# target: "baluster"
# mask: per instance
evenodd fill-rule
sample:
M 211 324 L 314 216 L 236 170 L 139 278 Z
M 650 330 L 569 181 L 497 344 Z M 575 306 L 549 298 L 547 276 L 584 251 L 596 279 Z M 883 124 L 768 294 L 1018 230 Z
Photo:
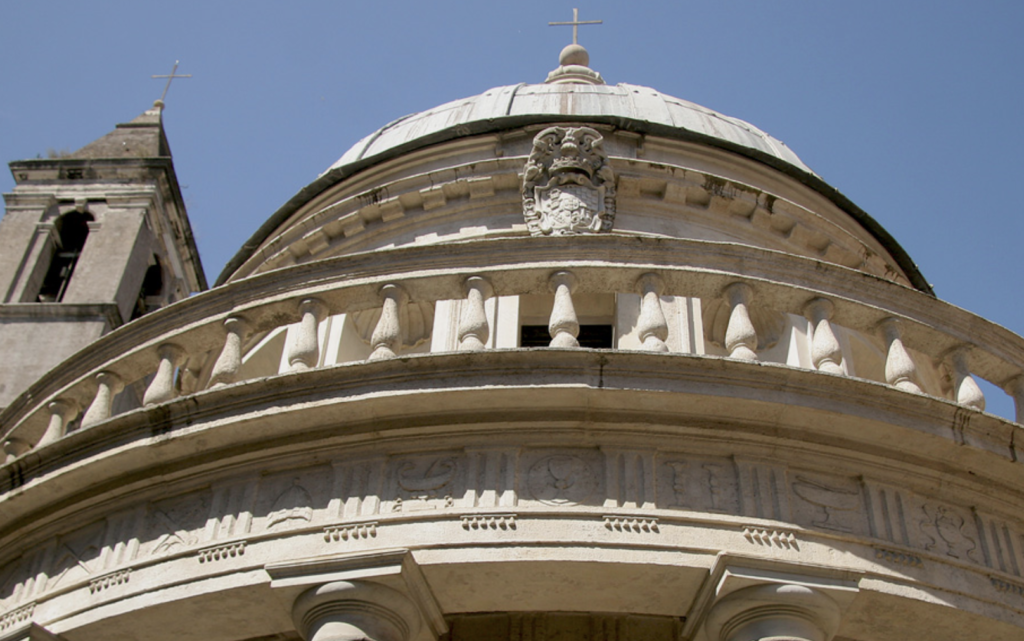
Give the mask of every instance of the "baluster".
M 288 356 L 289 370 L 293 372 L 311 370 L 319 364 L 319 354 L 318 330 L 320 322 L 326 314 L 327 308 L 320 300 L 313 298 L 301 300 L 299 310 L 301 317 L 295 338 Z
M 380 292 L 383 304 L 381 314 L 371 337 L 371 346 L 373 350 L 369 357 L 370 361 L 393 358 L 402 345 L 402 330 L 400 320 L 400 309 L 408 300 L 408 294 L 400 286 L 393 284 L 384 285 Z
M 79 412 L 79 405 L 73 401 L 58 399 L 48 404 L 48 408 L 50 412 L 50 418 L 48 426 L 42 437 L 36 445 L 37 448 L 47 445 L 63 437 L 66 433 L 67 425 L 76 418 Z
M 550 277 L 549 286 L 554 293 L 554 301 L 549 323 L 549 332 L 552 338 L 548 346 L 553 347 L 572 348 L 580 346 L 576 338 L 579 332 L 579 325 L 572 299 L 572 294 L 576 288 L 576 277 L 570 272 L 562 271 L 554 274 Z
M 883 320 L 879 325 L 887 344 L 887 356 L 885 366 L 885 375 L 887 383 L 905 391 L 916 393 L 923 393 L 916 381 L 916 366 L 903 344 L 901 336 L 901 325 L 898 319 L 890 317 Z
M 641 307 L 637 325 L 638 336 L 642 344 L 641 349 L 645 351 L 658 352 L 669 352 L 668 347 L 665 342 L 668 335 L 668 329 L 667 322 L 662 309 L 660 296 L 663 290 L 663 282 L 657 274 L 647 273 L 640 277 L 637 283 L 637 287 L 641 296 Z
M 148 406 L 172 400 L 177 394 L 175 387 L 175 372 L 184 360 L 185 352 L 176 345 L 167 343 L 161 345 L 157 351 L 159 362 L 156 374 L 145 392 L 143 399 L 143 404 Z
M 82 429 L 92 426 L 109 418 L 114 397 L 125 387 L 122 380 L 117 374 L 107 371 L 103 371 L 96 374 L 97 391 L 93 401 L 83 417 L 81 424 Z
M 1005 388 L 1008 394 L 1013 398 L 1015 405 L 1015 421 L 1020 424 L 1024 424 L 1024 375 L 1018 375 L 1009 381 Z
M 835 336 L 831 326 L 831 320 L 834 310 L 833 304 L 829 300 L 822 298 L 815 298 L 805 307 L 805 312 L 812 323 L 813 331 L 811 350 L 811 359 L 815 368 L 819 371 L 835 374 L 843 374 L 841 346 Z
M 3 448 L 5 455 L 5 462 L 10 463 L 20 456 L 30 451 L 31 447 L 27 441 L 16 437 L 11 437 L 4 441 Z
M 226 385 L 235 382 L 242 363 L 242 341 L 248 325 L 243 317 L 228 317 L 223 324 L 225 331 L 225 340 L 223 348 L 212 370 L 208 387 L 214 387 Z
M 478 276 L 471 276 L 465 280 L 466 297 L 461 310 L 458 329 L 459 345 L 458 349 L 462 351 L 479 351 L 485 349 L 489 336 L 489 326 L 487 320 L 485 306 L 485 300 L 493 295 L 493 288 L 487 280 Z
M 954 398 L 959 404 L 983 411 L 986 405 L 984 394 L 970 373 L 969 356 L 969 350 L 965 347 L 959 347 L 952 350 L 949 354 L 953 376 L 953 385 Z
M 748 307 L 753 296 L 753 291 L 750 286 L 743 283 L 733 283 L 726 288 L 724 292 L 731 307 L 731 311 L 725 337 L 725 346 L 732 358 L 753 361 L 757 360 L 756 350 L 758 343 L 757 333 L 750 318 Z

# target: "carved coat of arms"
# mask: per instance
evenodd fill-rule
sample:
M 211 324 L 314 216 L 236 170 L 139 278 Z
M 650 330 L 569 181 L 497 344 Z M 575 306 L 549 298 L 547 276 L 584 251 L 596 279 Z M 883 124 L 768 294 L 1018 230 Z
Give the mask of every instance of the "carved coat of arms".
M 551 127 L 541 131 L 533 140 L 533 150 L 524 169 L 522 192 L 525 221 L 532 235 L 566 235 L 607 231 L 612 228 L 615 212 L 615 187 L 614 176 L 602 147 L 603 137 L 595 130 L 588 127 Z

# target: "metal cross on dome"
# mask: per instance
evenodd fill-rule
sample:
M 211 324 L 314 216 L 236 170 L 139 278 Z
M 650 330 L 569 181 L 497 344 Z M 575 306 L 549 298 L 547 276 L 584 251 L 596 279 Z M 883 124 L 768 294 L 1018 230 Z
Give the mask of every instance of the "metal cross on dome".
M 570 22 L 549 22 L 549 26 L 573 26 L 573 44 L 578 44 L 578 26 L 583 25 L 602 24 L 603 20 L 581 21 L 578 20 L 578 8 L 573 8 L 573 20 Z
M 170 74 L 168 75 L 152 75 L 152 79 L 167 78 L 167 82 L 160 99 L 161 104 L 164 100 L 167 92 L 171 83 L 174 78 L 191 78 L 192 74 L 185 74 L 181 75 L 175 74 L 180 61 L 176 60 Z

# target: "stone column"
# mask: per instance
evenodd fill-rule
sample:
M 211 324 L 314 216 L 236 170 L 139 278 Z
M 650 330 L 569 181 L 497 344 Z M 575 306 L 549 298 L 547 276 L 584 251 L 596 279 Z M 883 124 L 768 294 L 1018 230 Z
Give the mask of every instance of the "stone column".
M 420 615 L 415 605 L 401 593 L 383 585 L 361 580 L 331 582 L 311 589 L 299 596 L 293 608 L 293 617 L 298 631 L 305 641 L 409 641 L 417 634 L 420 624 Z
M 708 641 L 830 641 L 839 627 L 841 613 L 839 605 L 822 591 L 802 585 L 777 583 L 746 587 L 730 593 L 721 599 L 712 606 L 705 623 Z

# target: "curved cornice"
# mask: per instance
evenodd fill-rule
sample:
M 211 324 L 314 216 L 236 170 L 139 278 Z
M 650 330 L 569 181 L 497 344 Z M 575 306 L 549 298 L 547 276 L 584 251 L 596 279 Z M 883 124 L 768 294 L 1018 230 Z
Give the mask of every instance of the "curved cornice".
M 368 168 L 423 148 L 467 137 L 497 133 L 527 126 L 570 122 L 607 125 L 628 132 L 702 144 L 738 154 L 767 165 L 819 193 L 854 219 L 888 251 L 916 289 L 934 296 L 933 289 L 902 246 L 873 218 L 836 189 L 814 174 L 797 167 L 773 155 L 719 138 L 657 123 L 617 116 L 518 115 L 471 122 L 443 129 L 390 148 L 381 153 L 330 170 L 302 189 L 271 216 L 242 246 L 225 267 L 214 286 L 223 285 L 237 269 L 243 265 L 276 230 L 307 203 L 334 186 Z

